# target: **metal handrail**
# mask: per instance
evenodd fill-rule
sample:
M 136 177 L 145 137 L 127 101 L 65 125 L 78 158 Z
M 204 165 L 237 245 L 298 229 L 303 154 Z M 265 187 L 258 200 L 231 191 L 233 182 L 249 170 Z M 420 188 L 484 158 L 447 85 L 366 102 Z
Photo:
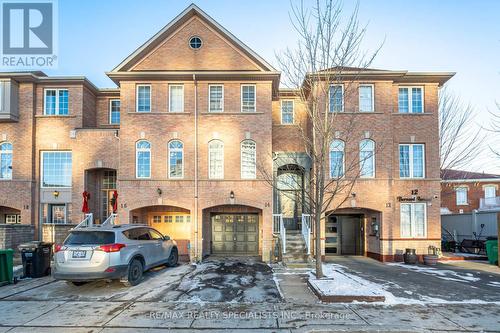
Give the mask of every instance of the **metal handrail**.
M 311 215 L 309 214 L 302 214 L 302 235 L 306 244 L 307 254 L 310 255 L 311 234 Z
M 93 225 L 93 213 L 87 213 L 89 214 L 85 214 L 85 218 L 74 228 L 76 229 L 78 228 L 89 227 Z
M 110 224 L 114 225 L 116 223 L 114 223 L 117 216 L 117 214 L 116 213 L 112 213 L 101 225 L 103 226 L 104 225 Z
M 283 219 L 283 215 L 281 214 L 273 214 L 273 232 L 274 234 L 278 234 L 281 241 L 282 247 L 282 253 L 285 254 L 286 252 L 286 229 L 284 226 Z

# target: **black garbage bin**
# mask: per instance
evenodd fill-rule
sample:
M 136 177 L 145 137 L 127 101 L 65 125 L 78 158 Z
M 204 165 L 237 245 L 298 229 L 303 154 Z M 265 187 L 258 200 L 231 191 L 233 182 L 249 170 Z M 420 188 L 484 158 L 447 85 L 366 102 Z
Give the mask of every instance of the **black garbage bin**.
M 20 244 L 18 248 L 21 253 L 23 268 L 23 277 L 27 277 L 36 278 L 45 276 L 50 275 L 50 265 L 52 253 L 52 245 L 53 244 L 39 241 L 32 242 Z

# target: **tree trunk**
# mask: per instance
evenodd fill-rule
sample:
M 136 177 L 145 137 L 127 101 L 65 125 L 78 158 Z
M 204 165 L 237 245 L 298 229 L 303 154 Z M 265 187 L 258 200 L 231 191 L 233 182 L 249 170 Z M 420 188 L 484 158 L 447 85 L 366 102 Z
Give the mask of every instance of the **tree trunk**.
M 322 263 L 321 252 L 321 216 L 316 209 L 316 212 L 314 216 L 315 221 L 315 232 L 316 236 L 315 241 L 315 249 L 316 269 L 316 276 L 318 279 L 323 277 Z

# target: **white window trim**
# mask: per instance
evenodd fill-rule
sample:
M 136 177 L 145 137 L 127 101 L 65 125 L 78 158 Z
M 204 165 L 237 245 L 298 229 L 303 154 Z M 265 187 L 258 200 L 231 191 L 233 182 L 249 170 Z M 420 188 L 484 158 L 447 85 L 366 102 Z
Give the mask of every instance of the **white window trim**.
M 136 101 L 136 112 L 139 113 L 147 113 L 152 111 L 152 85 L 150 84 L 137 84 L 136 87 L 136 93 L 135 97 Z M 139 111 L 138 106 L 139 108 L 139 98 L 138 94 L 139 90 L 139 87 L 149 87 L 150 89 L 149 100 L 150 110 L 148 111 Z
M 250 139 L 246 139 L 240 142 L 240 173 L 241 179 L 256 179 L 257 177 L 257 172 L 256 168 L 257 160 L 257 145 L 255 141 Z M 255 145 L 255 163 L 253 168 L 254 176 L 252 177 L 247 177 L 243 176 L 243 148 L 242 150 L 243 143 L 246 141 L 252 141 Z
M 220 113 L 224 112 L 224 85 L 222 84 L 209 84 L 208 89 L 208 112 L 211 113 Z M 222 87 L 222 93 L 221 104 L 222 108 L 221 111 L 212 111 L 210 108 L 210 93 L 211 87 Z
M 240 88 L 240 112 L 245 113 L 256 113 L 257 111 L 257 89 L 256 84 L 242 84 Z M 243 111 L 243 87 L 247 87 L 250 86 L 254 87 L 254 110 L 252 111 Z
M 468 204 L 468 188 L 466 187 L 459 187 L 455 188 L 455 200 L 456 198 L 455 202 L 457 206 L 467 206 Z M 458 192 L 460 192 L 463 191 L 465 192 L 465 202 L 459 202 L 458 199 L 459 199 Z
M 346 142 L 340 139 L 334 139 L 330 145 L 328 153 L 329 173 L 330 180 L 331 179 L 340 179 L 344 177 L 346 172 L 345 167 L 345 150 Z M 342 158 L 342 175 L 339 177 L 332 177 L 332 172 L 331 166 L 332 168 L 331 158 L 330 154 L 332 150 L 331 149 L 331 144 L 336 140 L 340 141 L 343 143 Z
M 135 160 L 136 178 L 139 179 L 151 179 L 151 175 L 152 175 L 151 171 L 152 163 L 152 146 L 150 141 L 143 139 L 142 139 L 135 142 Z M 149 176 L 147 177 L 140 177 L 138 174 L 138 155 L 139 151 L 149 151 L 150 156 L 149 161 Z M 137 144 L 142 141 L 144 141 L 149 143 L 150 147 L 149 149 L 143 148 L 137 148 Z
M 362 139 L 360 143 L 365 140 L 370 140 L 373 144 L 374 149 L 373 149 L 372 153 L 373 163 L 373 175 L 371 176 L 366 176 L 360 175 L 360 178 L 363 179 L 374 179 L 376 175 L 376 161 L 375 150 L 376 144 L 374 140 L 370 139 Z M 359 152 L 360 164 L 361 162 L 361 150 L 360 148 Z
M 3 154 L 4 155 L 11 154 L 12 156 L 12 164 L 13 164 L 13 154 L 14 155 L 13 151 L 14 149 L 12 147 L 12 150 L 6 150 L 4 151 L 0 150 L 0 162 Z M 0 181 L 7 180 L 12 180 L 13 168 L 13 166 L 14 165 L 12 165 L 11 174 L 9 178 L 0 178 Z M 3 141 L 5 142 L 0 142 L 0 146 L 4 144 L 9 144 L 13 146 L 13 144 L 12 143 L 8 141 Z
M 358 91 L 358 111 L 364 113 L 375 112 L 374 96 L 375 94 L 375 85 L 373 84 L 368 84 L 362 83 L 364 84 L 359 84 Z M 359 90 L 359 88 L 367 86 L 371 87 L 371 92 L 372 90 L 371 97 L 371 106 L 372 106 L 371 110 L 367 111 L 365 111 L 361 110 L 361 95 Z
M 423 239 L 427 238 L 427 226 L 428 222 L 427 217 L 427 204 L 425 203 L 401 203 L 400 206 L 400 237 L 406 239 L 416 238 L 419 239 Z M 422 236 L 415 236 L 415 230 L 414 226 L 415 216 L 415 210 L 413 207 L 416 205 L 423 205 L 424 207 L 424 235 Z M 403 235 L 401 207 L 409 204 L 410 208 L 410 236 L 405 236 Z
M 184 111 L 184 97 L 185 99 L 184 92 L 184 85 L 182 84 L 169 84 L 168 106 L 168 111 L 171 113 L 183 113 Z M 172 87 L 181 87 L 182 89 L 182 94 L 181 111 L 175 111 L 171 110 L 172 91 Z
M 484 195 L 485 200 L 486 198 L 486 192 L 488 188 L 492 188 L 493 190 L 494 196 L 490 198 L 495 198 L 497 195 L 497 186 L 495 185 L 484 185 L 483 187 Z
M 66 116 L 70 115 L 70 98 L 69 89 L 67 88 L 46 88 L 44 89 L 44 93 L 43 106 L 44 104 L 43 110 L 43 114 L 47 116 Z M 59 105 L 59 91 L 67 91 L 68 93 L 68 114 L 60 114 Z M 47 114 L 47 102 L 46 104 L 47 91 L 56 91 L 55 112 L 54 114 Z
M 287 126 L 296 124 L 295 123 L 295 101 L 292 99 L 286 99 L 280 101 L 280 111 L 281 125 L 287 125 Z M 292 123 L 283 123 L 283 103 L 284 101 L 288 102 L 292 102 Z
M 19 214 L 5 214 L 5 224 L 20 224 L 21 222 L 21 215 Z M 10 217 L 14 217 L 15 222 L 7 222 L 7 219 Z
M 225 163 L 224 165 L 225 159 L 224 153 L 225 149 L 225 145 L 223 141 L 219 139 L 213 139 L 208 142 L 208 178 L 211 180 L 222 180 L 224 179 Z M 222 174 L 220 178 L 212 178 L 211 175 L 212 174 L 211 169 L 210 160 L 211 152 L 212 148 L 210 148 L 210 143 L 215 140 L 222 142 Z
M 57 187 L 43 186 L 43 174 L 44 168 L 43 170 L 44 160 L 44 153 L 56 152 L 65 153 L 63 152 L 70 153 L 72 158 L 72 151 L 70 150 L 43 150 L 41 151 L 40 152 L 40 187 L 43 188 L 54 188 L 61 189 L 68 188 L 72 188 L 72 186 L 59 186 Z M 73 159 L 72 161 L 72 167 L 73 165 Z M 71 175 L 71 179 L 72 177 L 74 175 Z
M 398 174 L 400 174 L 399 167 L 401 165 L 400 154 L 400 147 L 403 146 L 410 146 L 409 151 L 409 176 L 407 177 L 398 177 L 401 179 L 425 179 L 426 177 L 426 159 L 425 144 L 399 144 L 398 149 L 398 162 L 399 160 L 398 169 Z M 413 167 L 413 146 L 419 146 L 417 145 L 423 146 L 422 153 L 423 173 L 422 177 L 415 177 L 413 176 L 414 172 Z
M 330 84 L 328 91 L 328 111 L 329 113 L 344 112 L 345 103 L 344 88 L 344 84 Z M 341 87 L 342 97 L 342 106 L 341 111 L 332 111 L 330 103 L 331 103 L 331 89 L 332 87 L 336 87 L 339 86 Z
M 424 86 L 411 86 L 401 85 L 403 86 L 398 86 L 398 113 L 407 114 L 421 114 L 425 113 L 425 91 Z M 413 88 L 421 88 L 422 94 L 422 112 L 413 112 L 412 99 L 412 94 L 411 89 Z M 399 88 L 407 88 L 408 90 L 408 113 L 402 112 L 400 112 L 399 107 Z
M 178 139 L 172 139 L 174 140 L 170 140 L 167 144 L 167 177 L 170 179 L 183 179 L 184 177 L 184 142 Z M 182 154 L 182 164 L 181 175 L 176 177 L 170 175 L 170 154 L 171 150 L 170 147 L 170 143 L 174 141 L 178 141 L 183 145 L 183 149 L 175 148 L 175 151 L 180 150 Z
M 120 99 L 110 99 L 109 102 L 109 124 L 112 125 L 119 125 L 120 123 L 121 122 L 115 123 L 113 123 L 112 120 L 112 103 L 115 101 L 119 101 L 120 103 L 120 117 L 121 115 L 121 104 Z M 120 119 L 121 121 L 121 116 Z

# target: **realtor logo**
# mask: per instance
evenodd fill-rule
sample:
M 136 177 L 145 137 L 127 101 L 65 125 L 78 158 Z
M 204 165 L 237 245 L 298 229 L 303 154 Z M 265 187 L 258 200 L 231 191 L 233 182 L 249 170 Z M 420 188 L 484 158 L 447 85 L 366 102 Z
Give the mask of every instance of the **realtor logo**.
M 57 60 L 56 49 L 57 51 L 57 40 L 56 36 L 57 26 L 57 2 L 53 0 L 24 1 L 2 0 L 1 5 L 2 31 L 1 35 L 2 41 L 2 58 L 1 67 L 44 68 L 54 68 Z

